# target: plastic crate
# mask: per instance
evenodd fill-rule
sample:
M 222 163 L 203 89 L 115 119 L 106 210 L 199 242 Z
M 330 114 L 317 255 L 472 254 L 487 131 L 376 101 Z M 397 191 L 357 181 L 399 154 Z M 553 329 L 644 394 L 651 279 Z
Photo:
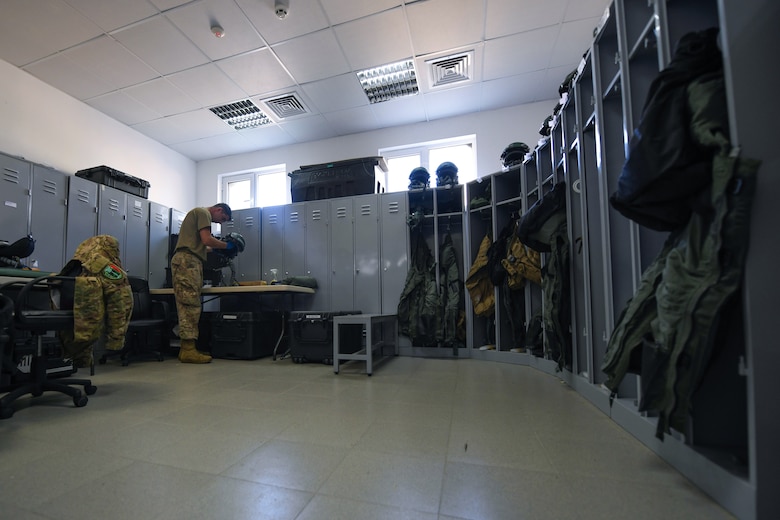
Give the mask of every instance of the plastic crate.
M 291 188 L 292 202 L 308 201 L 375 193 L 381 193 L 385 192 L 387 166 L 383 157 L 377 156 L 340 161 L 315 165 L 301 166 L 299 170 L 294 171 L 288 174 L 291 179 Z
M 333 316 L 361 314 L 361 311 L 352 311 L 295 311 L 290 313 L 288 331 L 290 351 L 290 356 L 295 363 L 316 362 L 331 364 L 333 356 Z M 362 325 L 346 327 L 342 332 L 346 344 L 362 341 Z
M 272 356 L 277 343 L 281 338 L 284 328 L 285 313 L 281 311 L 266 311 L 262 312 L 218 312 L 212 317 L 210 345 L 212 357 L 223 359 L 255 359 L 263 357 Z
M 106 166 L 100 166 L 77 171 L 76 176 L 90 180 L 97 183 L 116 188 L 122 191 L 143 197 L 148 199 L 148 192 L 150 185 L 148 181 L 128 175 L 122 172 Z

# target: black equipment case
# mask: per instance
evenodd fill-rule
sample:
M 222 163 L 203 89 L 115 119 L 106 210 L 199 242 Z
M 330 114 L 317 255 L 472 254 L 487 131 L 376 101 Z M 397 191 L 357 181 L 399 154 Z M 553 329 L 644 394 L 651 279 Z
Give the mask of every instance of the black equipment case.
M 77 171 L 75 176 L 87 179 L 97 183 L 116 188 L 122 191 L 148 199 L 148 191 L 150 184 L 148 181 L 132 176 L 106 166 L 98 166 L 91 168 Z
M 261 358 L 273 355 L 278 342 L 282 341 L 282 335 L 284 331 L 285 315 L 284 311 L 266 311 L 262 312 L 216 312 L 212 318 L 210 343 L 212 358 L 245 360 Z
M 295 311 L 290 313 L 288 331 L 290 356 L 295 363 L 318 362 L 332 365 L 333 355 L 333 316 L 361 314 L 361 311 L 337 311 L 333 312 L 315 311 Z M 362 341 L 363 329 L 362 325 L 350 326 L 343 326 L 340 332 L 340 338 L 345 337 L 342 341 L 346 344 L 358 344 Z
M 291 178 L 291 190 L 292 202 L 308 201 L 375 193 L 383 193 L 385 189 L 385 179 L 388 168 L 383 156 L 370 157 L 346 160 L 314 165 L 303 166 L 287 175 Z

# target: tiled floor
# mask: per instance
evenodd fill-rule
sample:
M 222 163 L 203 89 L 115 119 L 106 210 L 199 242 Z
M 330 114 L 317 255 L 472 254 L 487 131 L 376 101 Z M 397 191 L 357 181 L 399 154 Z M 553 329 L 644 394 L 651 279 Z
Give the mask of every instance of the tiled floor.
M 0 518 L 19 520 L 61 519 L 120 520 L 275 519 L 279 520 L 382 519 L 426 520 L 553 519 L 724 519 L 730 515 L 561 381 L 530 367 L 474 360 L 444 360 L 398 357 L 378 366 L 371 378 L 360 372 L 361 364 L 344 365 L 338 376 L 327 365 L 299 365 L 287 360 L 215 361 L 209 365 L 184 365 L 173 359 L 132 364 L 98 366 L 93 381 L 99 388 L 85 408 L 74 408 L 69 397 L 51 393 L 31 400 L 10 419 L 0 422 Z

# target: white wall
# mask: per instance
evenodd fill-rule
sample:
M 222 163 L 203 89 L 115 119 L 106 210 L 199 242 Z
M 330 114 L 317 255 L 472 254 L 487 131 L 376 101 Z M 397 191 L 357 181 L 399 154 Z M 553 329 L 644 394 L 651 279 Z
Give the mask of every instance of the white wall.
M 195 205 L 196 193 L 196 167 L 193 161 L 103 114 L 89 106 L 47 85 L 20 69 L 0 60 L 0 143 L 0 152 L 52 167 L 64 173 L 73 174 L 78 170 L 105 165 L 150 182 L 149 199 L 158 203 L 186 211 Z
M 540 137 L 538 131 L 546 116 L 551 115 L 557 101 L 551 100 L 498 110 L 403 126 L 296 145 L 287 146 L 199 162 L 197 166 L 197 205 L 210 205 L 216 201 L 220 174 L 239 172 L 270 165 L 285 163 L 289 172 L 295 170 L 301 166 L 377 155 L 379 148 L 390 147 L 471 134 L 477 134 L 477 168 L 480 175 L 496 172 L 501 170 L 500 155 L 509 143 L 517 141 L 525 142 L 533 150 Z

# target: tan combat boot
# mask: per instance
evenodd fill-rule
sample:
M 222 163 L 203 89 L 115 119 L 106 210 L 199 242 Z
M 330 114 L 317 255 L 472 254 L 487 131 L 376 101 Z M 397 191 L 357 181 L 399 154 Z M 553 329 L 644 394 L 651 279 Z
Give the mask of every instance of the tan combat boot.
M 189 339 L 182 339 L 178 357 L 182 363 L 187 363 L 202 364 L 209 363 L 213 360 L 211 356 L 200 352 L 196 349 L 195 340 Z

